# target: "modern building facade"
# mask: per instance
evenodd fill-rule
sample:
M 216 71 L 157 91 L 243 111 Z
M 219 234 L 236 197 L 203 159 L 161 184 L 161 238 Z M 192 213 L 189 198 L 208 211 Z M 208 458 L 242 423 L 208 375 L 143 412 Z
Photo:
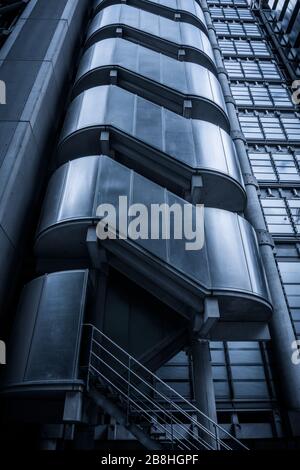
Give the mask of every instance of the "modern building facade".
M 290 57 L 296 57 L 299 63 L 300 30 L 300 3 L 296 0 L 288 1 L 270 0 L 268 3 L 270 10 L 266 12 L 268 19 L 272 21 L 275 30 L 280 38 L 282 45 L 290 48 Z
M 2 117 L 3 147 L 1 215 L 3 273 L 1 279 L 2 321 L 9 340 L 1 390 L 4 411 L 1 427 L 8 443 L 26 431 L 26 446 L 53 449 L 103 449 L 107 447 L 191 450 L 298 447 L 300 431 L 300 370 L 296 341 L 300 334 L 300 253 L 299 249 L 300 173 L 300 124 L 298 106 L 292 99 L 292 83 L 297 75 L 297 67 L 288 68 L 282 48 L 265 21 L 272 12 L 253 7 L 245 0 L 160 0 L 138 0 L 56 1 L 54 6 L 39 0 L 30 0 L 11 35 L 2 48 L 0 78 L 7 81 L 8 97 L 20 90 L 12 110 L 4 107 Z M 151 204 L 188 207 L 191 221 L 197 220 L 196 204 L 204 204 L 204 247 L 195 251 L 186 250 L 186 238 L 151 239 L 149 226 L 144 240 L 121 237 L 121 219 L 116 227 L 117 239 L 99 240 L 97 229 L 100 220 L 99 205 L 108 204 L 116 209 L 127 226 L 130 220 L 118 197 L 126 197 L 130 204 L 142 204 L 150 210 Z M 11 84 L 8 77 L 25 73 L 25 84 Z M 39 34 L 42 44 L 32 46 Z

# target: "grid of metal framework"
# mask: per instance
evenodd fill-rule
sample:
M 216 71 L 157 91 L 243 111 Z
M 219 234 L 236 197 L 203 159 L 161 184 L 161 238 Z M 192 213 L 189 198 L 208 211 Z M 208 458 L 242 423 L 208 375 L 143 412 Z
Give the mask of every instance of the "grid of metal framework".
M 231 88 L 239 113 L 240 123 L 248 144 L 248 152 L 254 173 L 260 186 L 261 202 L 269 230 L 276 243 L 279 270 L 284 287 L 296 335 L 300 336 L 300 252 L 299 248 L 300 218 L 300 124 L 298 108 L 293 104 L 290 87 L 283 67 L 262 24 L 252 11 L 246 1 L 232 0 L 216 1 L 208 0 L 209 6 L 231 84 Z M 213 342 L 211 348 L 214 376 L 215 390 L 220 418 L 224 422 L 239 423 L 242 435 L 249 438 L 264 438 L 280 436 L 282 432 L 277 405 L 268 344 L 252 342 L 234 343 Z M 187 397 L 192 398 L 193 390 L 189 383 L 189 360 L 187 355 L 180 354 L 161 370 L 163 378 L 178 386 Z M 223 412 L 230 409 L 230 413 Z

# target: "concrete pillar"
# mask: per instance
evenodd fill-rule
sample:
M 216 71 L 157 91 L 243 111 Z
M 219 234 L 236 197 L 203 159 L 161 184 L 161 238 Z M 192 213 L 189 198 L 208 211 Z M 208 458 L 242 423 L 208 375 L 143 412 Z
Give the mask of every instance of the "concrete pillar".
M 192 346 L 191 350 L 192 354 L 194 391 L 196 404 L 197 408 L 217 424 L 217 414 L 212 371 L 209 341 L 205 339 L 200 339 L 196 337 L 192 341 Z M 204 417 L 199 414 L 197 418 L 200 423 L 208 429 L 215 435 L 216 430 L 212 423 Z M 217 448 L 217 443 L 215 439 L 210 437 L 207 433 L 203 432 L 199 433 L 199 437 L 203 439 L 210 444 L 213 448 Z
M 226 103 L 231 126 L 231 134 L 235 144 L 246 187 L 248 203 L 245 213 L 246 217 L 255 229 L 257 234 L 271 295 L 274 310 L 270 325 L 270 330 L 277 369 L 282 387 L 282 396 L 291 418 L 290 423 L 297 436 L 300 431 L 294 423 L 299 420 L 300 406 L 300 369 L 292 363 L 291 357 L 292 353 L 292 343 L 296 340 L 278 271 L 273 249 L 272 238 L 268 233 L 257 191 L 257 184 L 253 175 L 245 145 L 246 141 L 242 133 L 236 110 L 235 102 L 232 96 L 227 73 L 224 67 L 221 50 L 220 50 L 206 0 L 201 0 L 201 5 L 204 12 L 209 32 L 209 37 L 214 51 L 219 77 Z

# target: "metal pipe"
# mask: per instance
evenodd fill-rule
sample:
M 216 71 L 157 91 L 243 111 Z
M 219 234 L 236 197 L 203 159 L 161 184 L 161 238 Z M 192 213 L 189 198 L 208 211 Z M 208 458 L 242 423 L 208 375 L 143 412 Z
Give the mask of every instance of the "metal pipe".
M 216 423 L 217 421 L 217 414 L 213 380 L 210 352 L 209 341 L 196 338 L 193 338 L 191 351 L 192 353 L 193 373 L 194 391 L 196 406 Z M 202 416 L 198 414 L 197 419 L 205 428 L 209 429 L 212 433 L 216 433 L 216 428 L 211 421 L 209 421 Z M 209 438 L 206 434 L 206 439 L 214 449 L 218 448 L 219 439 L 213 438 Z M 202 434 L 200 437 L 203 438 Z

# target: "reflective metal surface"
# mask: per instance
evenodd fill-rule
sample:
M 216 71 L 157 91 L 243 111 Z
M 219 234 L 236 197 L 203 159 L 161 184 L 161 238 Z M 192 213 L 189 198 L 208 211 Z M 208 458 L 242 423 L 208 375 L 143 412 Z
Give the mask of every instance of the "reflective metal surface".
M 62 389 L 78 380 L 78 365 L 79 353 L 88 279 L 88 271 L 78 271 L 60 272 L 38 278 L 28 284 L 24 289 L 12 334 L 13 347 L 9 358 L 10 367 L 6 370 L 5 385 L 24 386 L 33 387 L 36 382 L 43 382 L 45 387 Z
M 149 272 L 149 278 L 154 284 L 162 273 L 166 273 L 166 291 L 173 277 L 181 289 L 173 293 L 195 308 L 200 309 L 200 303 L 194 300 L 213 293 L 221 300 L 223 318 L 231 321 L 242 318 L 256 320 L 266 319 L 270 312 L 268 291 L 254 231 L 247 221 L 236 214 L 212 208 L 205 208 L 205 242 L 203 250 L 186 251 L 186 239 L 154 240 L 150 239 L 136 240 L 118 240 L 102 241 L 103 246 L 117 259 L 116 266 L 125 265 L 147 277 L 147 265 L 152 265 L 157 273 Z M 88 260 L 86 238 L 88 226 L 94 226 L 98 219 L 96 212 L 99 204 L 112 204 L 117 210 L 119 206 L 119 196 L 127 196 L 129 205 L 137 203 L 145 205 L 150 211 L 150 204 L 178 204 L 183 208 L 185 201 L 106 156 L 91 156 L 70 162 L 56 171 L 50 183 L 36 240 L 36 255 L 41 258 L 84 258 Z M 159 280 L 159 288 L 163 289 L 163 281 Z M 193 220 L 195 223 L 195 206 L 193 212 Z M 238 299 L 238 310 L 234 300 Z M 135 280 L 139 283 L 139 275 Z
M 188 110 L 191 117 L 206 120 L 219 125 L 228 131 L 229 125 L 225 104 L 220 84 L 214 74 L 202 66 L 197 64 L 179 61 L 139 45 L 123 39 L 110 38 L 99 42 L 90 47 L 83 56 L 80 64 L 73 92 L 75 96 L 88 88 L 108 84 L 114 80 L 118 85 L 143 97 L 164 106 L 182 115 L 184 111 L 184 99 L 192 100 L 192 109 Z M 117 71 L 117 76 L 110 73 L 112 70 Z
M 199 4 L 193 0 L 126 0 L 127 4 L 141 9 L 146 11 L 160 15 L 173 20 L 178 20 L 187 22 L 199 27 L 203 30 L 207 32 L 206 24 L 203 12 Z M 105 7 L 117 4 L 121 4 L 123 0 L 96 0 L 95 7 L 95 12 L 99 12 Z
M 110 141 L 101 144 L 114 151 L 117 158 L 175 192 L 181 194 L 191 189 L 191 177 L 196 174 L 201 174 L 203 178 L 201 200 L 204 204 L 236 211 L 244 210 L 245 194 L 243 183 L 232 140 L 228 134 L 218 126 L 204 121 L 187 119 L 116 86 L 103 86 L 89 89 L 74 99 L 69 108 L 59 146 L 59 162 L 64 162 L 84 155 L 106 153 L 110 149 L 101 148 L 100 135 L 102 131 L 110 131 Z M 218 195 L 213 191 L 216 184 L 218 185 Z
M 102 39 L 120 36 L 176 58 L 181 57 L 179 59 L 198 63 L 207 67 L 216 74 L 214 56 L 211 44 L 206 34 L 197 27 L 187 23 L 172 20 L 126 5 L 114 5 L 104 9 L 95 16 L 91 23 L 87 36 L 86 48 Z

